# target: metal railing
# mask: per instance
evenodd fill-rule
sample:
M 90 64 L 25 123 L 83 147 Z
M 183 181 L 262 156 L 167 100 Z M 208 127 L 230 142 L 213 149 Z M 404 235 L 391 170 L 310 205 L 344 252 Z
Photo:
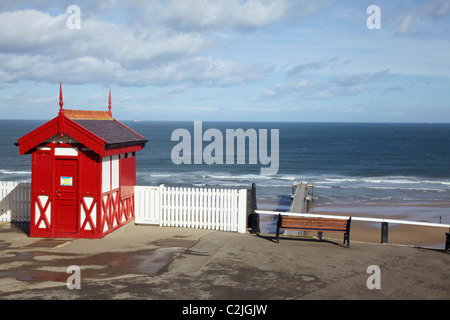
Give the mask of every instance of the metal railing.
M 351 216 L 353 222 L 354 221 L 361 221 L 368 222 L 381 223 L 381 243 L 388 243 L 388 227 L 389 223 L 396 224 L 401 224 L 421 226 L 428 227 L 440 227 L 450 229 L 450 224 L 433 223 L 427 222 L 405 220 L 395 219 L 375 218 L 371 217 L 359 217 Z M 256 210 L 255 212 L 258 214 L 275 215 L 284 215 L 296 217 L 328 218 L 338 219 L 342 219 L 349 220 L 350 216 L 326 215 L 322 214 L 298 213 L 288 212 L 282 212 L 262 210 Z

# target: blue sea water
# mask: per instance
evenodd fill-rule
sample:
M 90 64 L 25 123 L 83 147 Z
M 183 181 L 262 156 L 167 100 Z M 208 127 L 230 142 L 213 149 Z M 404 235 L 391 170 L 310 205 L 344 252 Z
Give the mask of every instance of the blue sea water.
M 198 164 L 174 164 L 171 157 L 172 149 L 180 142 L 171 140 L 172 133 L 178 128 L 187 129 L 194 139 L 194 122 L 123 121 L 131 128 L 149 140 L 143 151 L 137 153 L 137 185 L 159 185 L 188 187 L 250 188 L 252 183 L 256 183 L 258 199 L 281 199 L 278 209 L 287 209 L 292 182 L 306 181 L 314 183 L 314 203 L 316 207 L 351 205 L 357 207 L 387 205 L 417 205 L 416 209 L 425 204 L 440 207 L 439 212 L 435 208 L 433 214 L 450 218 L 446 204 L 450 203 L 450 124 L 356 123 L 284 123 L 252 122 L 203 122 L 203 132 L 211 127 L 217 129 L 225 135 L 226 129 L 264 129 L 268 130 L 268 150 L 270 155 L 271 129 L 279 129 L 279 169 L 276 175 L 262 175 L 260 169 L 270 165 L 256 164 Z M 19 156 L 18 148 L 14 144 L 17 139 L 47 121 L 0 120 L 0 181 L 31 181 L 31 156 Z M 209 145 L 210 141 L 203 141 L 203 149 Z M 224 163 L 226 153 L 224 148 Z

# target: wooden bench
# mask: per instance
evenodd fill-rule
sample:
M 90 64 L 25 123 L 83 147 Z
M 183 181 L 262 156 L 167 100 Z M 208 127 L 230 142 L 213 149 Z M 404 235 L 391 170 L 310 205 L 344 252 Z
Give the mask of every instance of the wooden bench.
M 344 233 L 344 245 L 347 241 L 347 248 L 349 247 L 350 241 L 350 231 L 351 217 L 348 219 L 319 218 L 305 217 L 301 217 L 283 216 L 280 214 L 278 218 L 276 236 L 277 243 L 279 243 L 279 230 L 300 230 L 307 231 L 330 232 L 340 232 Z M 321 235 L 319 237 L 321 240 Z

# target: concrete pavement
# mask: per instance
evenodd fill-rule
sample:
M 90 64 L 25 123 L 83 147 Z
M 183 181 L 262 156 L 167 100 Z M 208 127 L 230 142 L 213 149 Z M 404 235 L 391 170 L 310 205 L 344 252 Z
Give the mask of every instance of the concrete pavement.
M 0 227 L 0 299 L 190 299 L 194 300 L 227 299 L 237 300 L 246 299 L 282 300 L 291 299 L 450 299 L 450 255 L 440 250 L 393 245 L 371 244 L 352 241 L 349 249 L 342 246 L 340 239 L 335 242 L 319 241 L 315 239 L 281 239 L 279 244 L 272 241 L 272 236 L 242 234 L 196 229 L 128 225 L 100 240 L 72 239 L 47 240 L 40 238 L 29 238 L 26 233 L 5 222 Z M 70 275 L 67 271 L 69 265 L 80 266 L 81 289 L 68 289 L 66 282 Z M 366 281 L 375 274 L 366 272 L 371 264 L 379 267 L 380 289 L 369 289 Z

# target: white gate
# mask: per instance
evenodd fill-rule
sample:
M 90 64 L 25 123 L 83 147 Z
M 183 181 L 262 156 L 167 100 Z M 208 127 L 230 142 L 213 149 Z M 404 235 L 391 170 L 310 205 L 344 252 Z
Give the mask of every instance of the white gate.
M 141 186 L 135 186 L 135 192 L 134 196 L 135 202 L 135 223 L 146 224 L 152 224 L 159 225 L 161 209 L 160 205 L 161 201 L 161 187 Z
M 178 227 L 197 228 L 246 233 L 246 216 L 247 190 L 227 189 L 193 188 L 166 187 L 162 185 L 158 187 L 135 186 L 135 224 L 156 224 L 161 226 Z
M 30 222 L 30 209 L 31 187 L 31 183 L 11 182 L 0 182 L 0 222 Z

